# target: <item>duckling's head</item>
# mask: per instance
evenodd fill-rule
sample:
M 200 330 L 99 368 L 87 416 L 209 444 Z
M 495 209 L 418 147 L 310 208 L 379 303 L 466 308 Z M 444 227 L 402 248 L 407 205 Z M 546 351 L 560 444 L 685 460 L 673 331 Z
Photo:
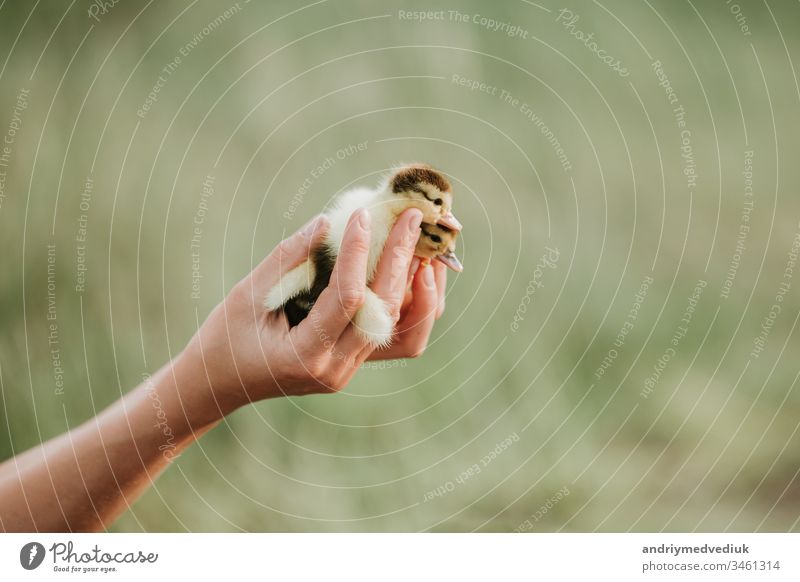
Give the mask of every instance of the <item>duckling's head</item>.
M 452 204 L 453 200 L 452 189 L 449 182 L 445 176 L 428 165 L 422 164 L 413 164 L 400 167 L 393 174 L 389 181 L 389 187 L 393 195 L 404 200 L 403 209 L 415 207 L 423 211 L 423 222 L 441 225 L 453 231 L 460 231 L 462 227 L 452 212 Z
M 415 255 L 427 259 L 438 260 L 456 272 L 461 272 L 464 268 L 455 253 L 457 231 L 439 225 L 422 223 L 421 226 L 421 233 L 415 251 Z

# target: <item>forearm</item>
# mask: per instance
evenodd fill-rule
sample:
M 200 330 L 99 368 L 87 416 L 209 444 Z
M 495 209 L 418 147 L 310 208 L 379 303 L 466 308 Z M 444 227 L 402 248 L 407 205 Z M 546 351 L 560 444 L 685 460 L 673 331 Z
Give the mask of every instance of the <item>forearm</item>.
M 101 530 L 127 509 L 177 455 L 215 423 L 211 414 L 196 415 L 196 401 L 181 396 L 178 385 L 186 394 L 191 377 L 182 377 L 171 363 L 100 414 L 73 430 L 0 465 L 0 526 L 6 531 L 86 531 Z

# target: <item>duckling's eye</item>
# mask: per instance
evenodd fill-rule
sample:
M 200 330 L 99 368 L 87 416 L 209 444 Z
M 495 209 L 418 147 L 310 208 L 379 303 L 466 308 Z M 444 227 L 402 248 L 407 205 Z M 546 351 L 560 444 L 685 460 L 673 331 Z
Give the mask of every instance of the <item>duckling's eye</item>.
M 434 200 L 434 204 L 438 206 L 441 206 L 443 202 L 441 198 L 438 198 Z
M 442 242 L 442 240 L 440 236 L 435 234 L 430 235 L 430 237 L 433 242 L 437 243 L 437 244 Z

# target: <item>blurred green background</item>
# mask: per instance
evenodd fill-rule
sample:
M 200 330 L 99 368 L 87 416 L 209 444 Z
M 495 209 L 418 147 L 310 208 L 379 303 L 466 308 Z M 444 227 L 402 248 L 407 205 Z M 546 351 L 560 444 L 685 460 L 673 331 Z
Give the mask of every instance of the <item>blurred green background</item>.
M 279 241 L 352 184 L 372 184 L 396 161 L 425 161 L 447 172 L 455 186 L 457 215 L 465 225 L 459 251 L 467 269 L 449 280 L 447 309 L 423 358 L 363 370 L 342 395 L 263 402 L 235 413 L 188 452 L 113 527 L 113 531 L 509 531 L 798 530 L 799 504 L 798 274 L 791 271 L 793 242 L 800 228 L 798 142 L 800 41 L 797 2 L 572 2 L 567 5 L 511 0 L 500 2 L 208 2 L 32 3 L 6 0 L 0 7 L 0 135 L 11 137 L 0 192 L 0 389 L 0 460 L 84 422 L 179 352 L 213 305 Z M 195 218 L 201 219 L 201 236 L 192 241 Z M 209 176 L 215 193 L 202 195 Z M 420 21 L 414 11 L 435 11 Z

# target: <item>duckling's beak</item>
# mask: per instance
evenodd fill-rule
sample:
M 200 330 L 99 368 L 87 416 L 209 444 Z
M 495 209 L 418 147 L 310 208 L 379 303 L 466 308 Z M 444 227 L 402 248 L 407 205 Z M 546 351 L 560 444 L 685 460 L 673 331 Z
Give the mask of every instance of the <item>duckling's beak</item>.
M 452 212 L 449 212 L 437 221 L 437 224 L 454 231 L 459 232 L 463 229 L 462 225 L 455 217 Z
M 434 260 L 438 260 L 454 271 L 459 272 L 463 272 L 463 266 L 455 254 L 452 250 L 449 250 L 444 253 L 436 256 Z

